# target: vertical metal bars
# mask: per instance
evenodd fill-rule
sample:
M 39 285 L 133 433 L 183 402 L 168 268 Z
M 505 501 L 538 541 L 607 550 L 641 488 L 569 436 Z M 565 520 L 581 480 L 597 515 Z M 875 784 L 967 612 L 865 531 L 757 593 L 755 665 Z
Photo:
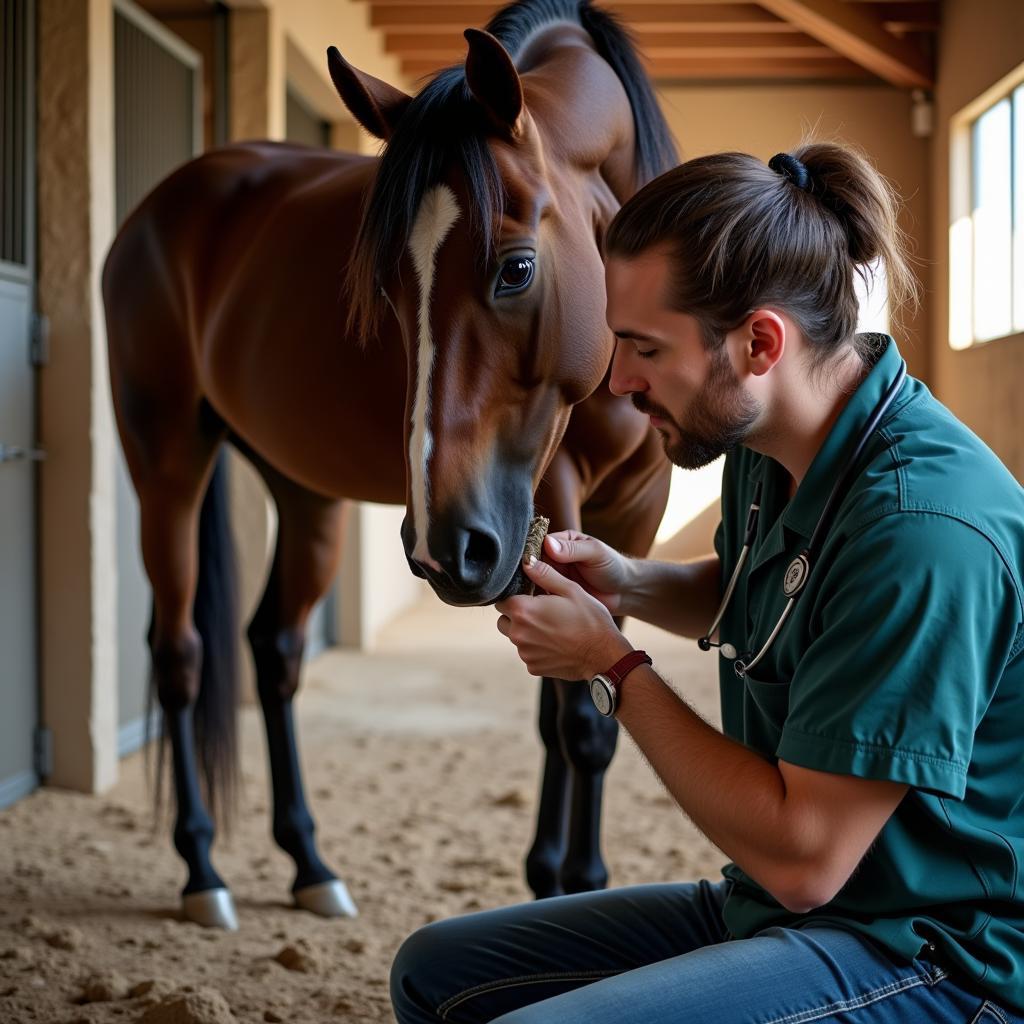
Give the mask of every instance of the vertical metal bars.
M 0 47 L 0 159 L 0 260 L 25 266 L 28 257 L 26 234 L 28 219 L 28 193 L 26 177 L 26 149 L 27 143 L 26 102 L 28 46 L 29 38 L 26 0 L 0 0 L 0 19 L 3 35 Z

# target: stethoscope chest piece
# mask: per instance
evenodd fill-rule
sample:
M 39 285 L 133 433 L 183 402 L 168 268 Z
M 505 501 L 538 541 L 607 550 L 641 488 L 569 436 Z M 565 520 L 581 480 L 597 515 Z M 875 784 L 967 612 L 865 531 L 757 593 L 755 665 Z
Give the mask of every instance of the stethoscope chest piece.
M 810 567 L 808 554 L 805 550 L 795 558 L 788 566 L 784 576 L 783 585 L 784 596 L 790 598 L 799 593 L 808 579 Z

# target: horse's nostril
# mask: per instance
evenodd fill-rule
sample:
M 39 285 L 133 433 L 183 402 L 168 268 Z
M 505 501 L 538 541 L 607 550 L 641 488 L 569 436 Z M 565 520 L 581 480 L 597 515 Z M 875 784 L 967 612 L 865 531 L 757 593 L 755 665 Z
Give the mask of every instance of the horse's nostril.
M 464 560 L 466 575 L 470 576 L 486 578 L 498 562 L 500 554 L 500 548 L 497 540 L 493 535 L 469 529 L 464 555 Z

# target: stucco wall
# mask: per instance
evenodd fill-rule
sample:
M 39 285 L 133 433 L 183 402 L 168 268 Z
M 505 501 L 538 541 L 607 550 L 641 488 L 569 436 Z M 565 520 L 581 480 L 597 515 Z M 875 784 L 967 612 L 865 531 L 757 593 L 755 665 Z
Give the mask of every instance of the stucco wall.
M 384 52 L 383 37 L 369 26 L 370 5 L 352 0 L 264 0 L 264 4 L 231 3 L 231 137 L 235 140 L 264 137 L 282 139 L 285 131 L 284 111 L 285 83 L 296 87 L 310 106 L 330 123 L 355 124 L 335 92 L 327 70 L 326 48 L 335 44 L 352 64 L 403 89 L 406 85 L 396 58 Z M 364 134 L 351 137 L 360 152 L 374 152 L 377 142 Z
M 38 304 L 51 326 L 51 359 L 40 377 L 40 436 L 49 456 L 41 471 L 41 603 L 43 723 L 53 731 L 54 765 L 52 783 L 88 790 L 103 789 L 117 778 L 117 611 L 115 521 L 115 434 L 110 403 L 99 273 L 114 230 L 114 171 L 112 76 L 113 14 L 111 0 L 41 0 L 39 5 L 38 144 Z
M 949 265 L 948 232 L 950 224 L 950 121 L 959 111 L 1024 62 L 1024 4 L 1017 0 L 945 0 L 939 51 L 939 71 L 935 99 L 936 129 L 931 166 L 933 193 L 931 209 L 934 269 L 934 310 L 930 335 L 936 395 L 987 442 L 1020 480 L 1024 481 L 1024 406 L 1019 397 L 1024 378 L 1024 335 L 1019 334 L 955 352 L 949 345 Z

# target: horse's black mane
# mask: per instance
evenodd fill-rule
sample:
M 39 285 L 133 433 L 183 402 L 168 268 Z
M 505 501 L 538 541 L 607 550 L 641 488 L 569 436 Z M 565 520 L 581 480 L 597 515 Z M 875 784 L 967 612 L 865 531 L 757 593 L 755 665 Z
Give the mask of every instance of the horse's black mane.
M 484 253 L 491 254 L 491 214 L 503 212 L 505 198 L 498 170 L 487 144 L 488 128 L 479 107 L 469 93 L 462 64 L 440 71 L 415 97 L 402 116 L 385 149 L 357 238 L 352 269 L 355 311 L 365 330 L 375 319 L 379 283 L 393 269 L 404 249 L 425 192 L 439 180 L 447 163 L 454 161 L 463 169 Z M 515 60 L 522 45 L 544 26 L 561 20 L 579 24 L 591 35 L 597 53 L 611 65 L 624 86 L 634 117 L 636 142 L 635 175 L 638 187 L 678 163 L 671 135 L 628 33 L 611 13 L 591 6 L 590 0 L 521 0 L 500 10 L 486 27 L 502 43 Z

